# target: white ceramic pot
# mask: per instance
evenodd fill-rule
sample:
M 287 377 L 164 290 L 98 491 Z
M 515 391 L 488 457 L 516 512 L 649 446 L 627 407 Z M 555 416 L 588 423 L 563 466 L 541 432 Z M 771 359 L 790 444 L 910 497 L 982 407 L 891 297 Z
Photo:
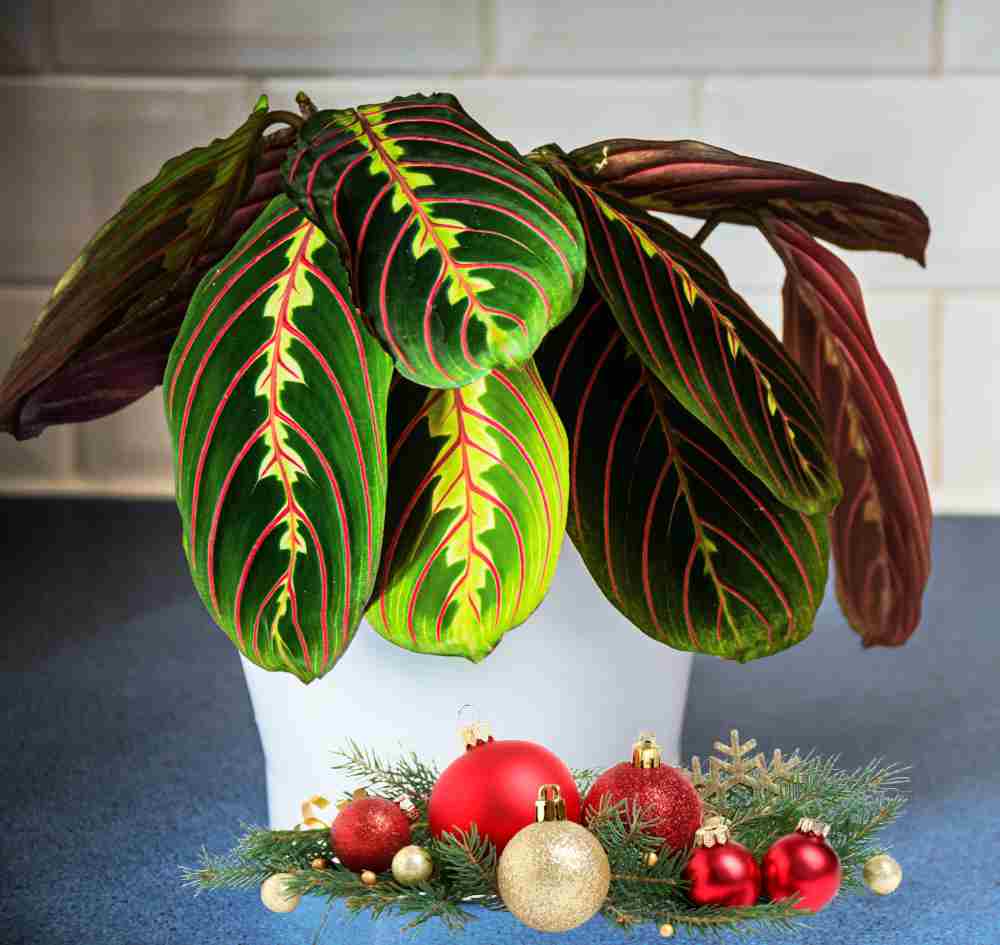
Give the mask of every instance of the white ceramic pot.
M 457 714 L 466 703 L 475 709 L 462 715 L 465 723 L 478 718 L 489 721 L 497 738 L 523 738 L 545 744 L 572 767 L 606 766 L 625 759 L 639 730 L 654 730 L 668 760 L 677 761 L 692 656 L 656 643 L 629 624 L 602 596 L 569 540 L 565 542 L 554 583 L 544 602 L 527 623 L 507 635 L 495 651 L 479 665 L 461 659 L 417 655 L 388 643 L 365 624 L 337 666 L 323 679 L 306 686 L 289 674 L 268 672 L 242 660 L 266 760 L 270 826 L 283 829 L 298 821 L 301 802 L 317 792 L 332 797 L 355 786 L 330 769 L 331 753 L 349 738 L 388 757 L 410 751 L 444 766 L 460 753 Z

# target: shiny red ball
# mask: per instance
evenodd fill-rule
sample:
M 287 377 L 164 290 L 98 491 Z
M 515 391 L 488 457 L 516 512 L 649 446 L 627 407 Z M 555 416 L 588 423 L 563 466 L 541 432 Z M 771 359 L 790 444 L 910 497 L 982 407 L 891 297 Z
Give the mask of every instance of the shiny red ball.
M 474 823 L 481 836 L 486 836 L 493 842 L 499 854 L 517 832 L 535 820 L 535 805 L 540 787 L 545 784 L 558 784 L 565 802 L 567 820 L 580 821 L 580 801 L 578 791 L 570 770 L 555 754 L 538 744 L 517 740 L 491 740 L 471 747 L 441 774 L 434 787 L 428 805 L 429 827 L 435 837 L 454 830 L 467 832 Z
M 331 845 L 336 856 L 347 869 L 359 873 L 367 869 L 378 874 L 389 869 L 393 858 L 398 851 L 411 843 L 410 820 L 397 804 L 382 798 L 368 797 L 354 800 L 341 810 L 331 825 Z
M 799 896 L 803 897 L 796 903 L 796 908 L 817 912 L 826 906 L 837 894 L 841 883 L 842 871 L 839 857 L 822 836 L 797 831 L 776 841 L 767 851 L 762 861 L 762 866 L 766 895 L 773 901 Z
M 608 796 L 612 804 L 625 800 L 638 805 L 647 813 L 660 821 L 649 831 L 663 838 L 665 845 L 674 850 L 681 850 L 691 845 L 702 818 L 702 803 L 697 793 L 688 780 L 676 769 L 667 765 L 651 768 L 638 768 L 626 762 L 615 766 L 603 773 L 594 783 L 587 795 L 584 805 L 585 817 L 589 818 L 599 809 L 602 796 Z
M 751 852 L 741 844 L 731 840 L 723 844 L 695 849 L 685 869 L 685 877 L 690 883 L 689 897 L 695 904 L 733 907 L 754 905 L 760 897 L 762 886 L 761 871 Z

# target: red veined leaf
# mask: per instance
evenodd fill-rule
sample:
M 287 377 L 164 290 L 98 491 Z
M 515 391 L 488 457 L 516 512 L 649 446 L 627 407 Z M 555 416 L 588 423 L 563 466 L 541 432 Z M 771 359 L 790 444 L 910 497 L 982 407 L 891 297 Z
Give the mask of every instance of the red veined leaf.
M 566 429 L 570 444 L 570 503 L 567 529 L 591 573 L 608 599 L 644 633 L 677 649 L 710 653 L 743 662 L 788 648 L 809 634 L 826 584 L 828 555 L 827 516 L 807 516 L 784 505 L 735 459 L 723 442 L 681 406 L 635 353 L 604 300 L 593 288 L 586 289 L 576 313 L 547 337 L 535 358 Z
M 588 272 L 635 351 L 680 403 L 724 441 L 733 454 L 784 503 L 803 512 L 829 511 L 840 498 L 840 486 L 826 444 L 819 407 L 806 379 L 775 336 L 729 284 L 718 265 L 692 240 L 662 221 L 612 195 L 605 194 L 578 179 L 553 145 L 537 153 L 554 169 L 558 181 L 578 213 L 588 240 Z
M 927 217 L 915 202 L 861 184 L 844 182 L 786 165 L 745 156 L 694 140 L 664 141 L 629 139 L 610 139 L 577 149 L 569 155 L 578 171 L 590 181 L 646 208 L 737 223 L 753 223 L 752 212 L 765 209 L 781 219 L 795 223 L 812 234 L 848 249 L 894 251 L 923 264 L 930 230 Z
M 168 160 L 155 179 L 131 194 L 120 211 L 97 232 L 59 283 L 0 387 L 0 429 L 23 439 L 35 436 L 51 424 L 88 421 L 108 414 L 136 400 L 161 382 L 167 358 L 194 288 L 211 265 L 221 259 L 281 186 L 278 167 L 291 140 L 287 131 L 262 139 L 262 131 L 282 113 L 268 112 L 263 98 L 245 124 L 229 137 Z
M 165 408 L 173 439 L 177 502 L 183 523 L 185 551 L 195 584 L 211 616 L 250 660 L 268 669 L 292 672 L 305 682 L 325 675 L 351 642 L 374 586 L 381 546 L 386 486 L 385 419 L 392 362 L 366 330 L 350 301 L 348 279 L 337 249 L 283 194 L 272 201 L 224 261 L 199 285 L 171 353 L 164 381 Z
M 462 388 L 430 391 L 397 377 L 389 402 L 390 474 L 383 562 L 378 591 L 366 616 L 379 633 L 396 644 L 418 652 L 462 656 L 477 661 L 488 655 L 506 632 L 524 622 L 543 599 L 553 577 L 565 529 L 567 502 L 567 436 L 532 362 L 519 369 L 500 369 Z
M 867 318 L 859 284 L 847 266 L 795 224 L 772 220 L 766 229 L 789 269 L 783 291 L 785 343 L 811 380 L 822 402 L 826 425 L 846 495 L 831 519 L 838 599 L 849 622 L 867 645 L 899 646 L 912 635 L 920 621 L 922 595 L 930 574 L 931 505 L 923 469 L 895 381 L 878 351 Z
M 340 244 L 351 267 L 356 300 L 396 361 L 399 373 L 428 387 L 459 387 L 483 376 L 496 367 L 513 367 L 529 359 L 546 331 L 569 313 L 580 291 L 585 264 L 582 234 L 571 209 L 542 168 L 526 163 L 511 145 L 498 141 L 469 116 L 453 95 L 399 97 L 388 103 L 314 114 L 305 124 L 285 168 L 290 193 L 302 209 Z

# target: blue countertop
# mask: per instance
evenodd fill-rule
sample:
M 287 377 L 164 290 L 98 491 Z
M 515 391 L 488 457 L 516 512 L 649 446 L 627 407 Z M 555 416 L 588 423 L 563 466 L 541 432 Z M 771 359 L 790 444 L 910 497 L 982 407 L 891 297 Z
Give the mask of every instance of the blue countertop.
M 309 945 L 324 907 L 309 901 L 288 917 L 265 912 L 254 892 L 193 896 L 179 886 L 179 865 L 195 863 L 199 849 L 227 850 L 241 822 L 265 822 L 264 764 L 239 663 L 227 639 L 211 626 L 189 582 L 179 545 L 177 513 L 169 503 L 9 498 L 0 502 L 6 535 L 3 548 L 6 624 L 0 692 L 0 942 L 4 945 L 141 945 L 219 943 L 230 945 Z M 904 649 L 863 651 L 828 598 L 810 640 L 778 656 L 742 667 L 710 658 L 696 658 L 684 738 L 684 755 L 710 753 L 712 742 L 734 726 L 766 747 L 816 749 L 852 767 L 876 756 L 912 764 L 913 796 L 907 816 L 886 835 L 905 871 L 904 885 L 894 896 L 847 898 L 819 915 L 794 941 L 814 945 L 1000 945 L 1000 693 L 1000 519 L 954 519 L 935 522 L 935 570 L 920 631 Z M 507 943 L 513 928 L 509 916 L 490 916 L 456 939 L 434 926 L 404 939 L 393 922 L 349 921 L 335 911 L 321 941 L 329 943 Z M 517 941 L 599 945 L 627 940 L 599 919 L 563 940 L 540 934 Z M 652 928 L 631 941 L 661 941 Z

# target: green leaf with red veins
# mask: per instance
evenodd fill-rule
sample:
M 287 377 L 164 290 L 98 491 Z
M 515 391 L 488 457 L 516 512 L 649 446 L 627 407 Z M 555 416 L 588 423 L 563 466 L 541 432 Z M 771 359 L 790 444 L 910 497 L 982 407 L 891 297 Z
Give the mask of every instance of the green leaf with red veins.
M 192 293 L 207 268 L 228 250 L 260 209 L 259 183 L 265 191 L 269 182 L 257 174 L 282 142 L 282 133 L 262 140 L 262 131 L 276 120 L 263 98 L 245 124 L 228 137 L 169 159 L 154 179 L 134 192 L 115 216 L 97 232 L 59 282 L 0 387 L 0 428 L 21 439 L 36 436 L 51 424 L 85 421 L 111 413 L 139 398 L 161 382 L 168 353 Z
M 547 330 L 571 311 L 581 288 L 586 255 L 579 224 L 567 202 L 542 168 L 526 163 L 511 145 L 498 141 L 468 115 L 453 95 L 400 97 L 388 103 L 317 113 L 305 124 L 284 168 L 290 192 L 301 208 L 340 244 L 350 265 L 356 299 L 405 376 L 428 387 L 458 387 L 488 374 L 493 368 L 517 366 L 529 359 Z
M 350 301 L 348 278 L 334 246 L 285 196 L 274 199 L 222 264 L 200 283 L 170 357 L 164 382 L 165 406 L 174 446 L 177 504 L 183 521 L 185 550 L 196 587 L 213 618 L 250 660 L 267 669 L 290 671 L 305 682 L 325 675 L 350 644 L 374 586 L 380 554 L 386 491 L 385 419 L 392 362 L 366 330 Z
M 567 444 L 565 432 L 532 362 L 520 369 L 499 370 L 462 388 L 430 391 L 398 378 L 389 400 L 390 480 L 382 574 L 367 618 L 383 636 L 400 646 L 423 653 L 464 656 L 476 662 L 489 654 L 507 631 L 524 622 L 543 599 L 553 577 L 565 529 L 567 502 Z
M 773 220 L 766 229 L 789 270 L 784 287 L 784 334 L 786 345 L 810 378 L 820 398 L 846 496 L 830 521 L 839 599 L 846 618 L 867 645 L 897 646 L 906 642 L 920 623 L 922 597 L 931 569 L 931 506 L 922 464 L 895 381 L 879 352 L 867 318 L 859 283 L 846 265 L 796 225 Z
M 755 213 L 766 210 L 777 218 L 798 224 L 811 234 L 849 249 L 897 252 L 923 265 L 930 229 L 926 215 L 915 202 L 862 184 L 832 179 L 810 171 L 742 155 L 697 141 L 655 141 L 635 139 L 611 139 L 574 150 L 569 157 L 578 171 L 586 180 L 649 209 L 753 225 Z
M 535 358 L 566 429 L 570 444 L 570 503 L 567 529 L 590 572 L 609 600 L 648 636 L 674 647 L 744 661 L 771 655 L 798 642 L 809 634 L 826 585 L 829 547 L 826 515 L 807 516 L 784 505 L 736 461 L 724 443 L 680 405 L 631 348 L 604 299 L 592 287 L 585 290 L 576 314 L 548 336 Z
M 614 196 L 601 193 L 575 176 L 553 146 L 541 152 L 577 211 L 587 236 L 589 273 L 633 348 L 679 403 L 713 431 L 745 467 L 762 480 L 780 501 L 807 514 L 829 511 L 840 499 L 840 484 L 826 444 L 819 405 L 805 377 L 771 331 L 731 287 L 716 262 L 693 241 L 664 222 Z

